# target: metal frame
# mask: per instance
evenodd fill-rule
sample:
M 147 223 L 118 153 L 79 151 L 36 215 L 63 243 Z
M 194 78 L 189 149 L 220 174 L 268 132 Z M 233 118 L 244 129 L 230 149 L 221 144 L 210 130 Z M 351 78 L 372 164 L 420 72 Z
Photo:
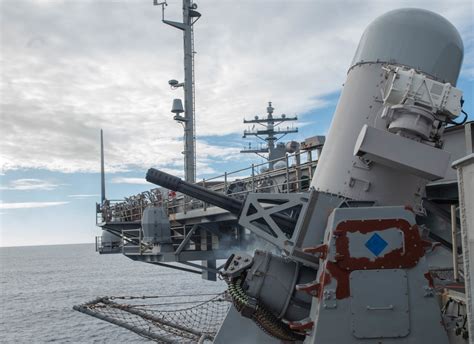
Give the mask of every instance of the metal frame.
M 309 193 L 279 194 L 262 194 L 250 193 L 247 196 L 239 221 L 241 226 L 249 229 L 258 236 L 284 250 L 289 251 L 295 242 L 294 239 L 296 233 L 296 229 L 305 218 L 300 215 L 306 213 L 309 197 Z M 299 216 L 291 237 L 289 237 L 273 219 L 272 215 L 300 206 L 301 207 Z M 273 235 L 267 231 L 256 225 L 256 221 L 263 221 L 273 230 Z

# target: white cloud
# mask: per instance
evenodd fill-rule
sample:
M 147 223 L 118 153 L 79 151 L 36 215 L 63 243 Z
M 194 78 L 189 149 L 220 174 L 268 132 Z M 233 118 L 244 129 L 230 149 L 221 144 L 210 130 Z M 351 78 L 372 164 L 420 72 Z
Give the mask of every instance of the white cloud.
M 0 209 L 25 209 L 38 208 L 42 208 L 56 206 L 67 204 L 70 202 L 26 202 L 6 203 L 0 202 Z
M 20 191 L 29 190 L 41 190 L 48 191 L 56 189 L 60 184 L 56 184 L 49 181 L 38 179 L 18 179 L 9 182 L 7 186 L 0 186 L 0 190 L 16 190 Z
M 126 184 L 145 185 L 149 185 L 151 184 L 144 179 L 146 178 L 142 178 L 124 177 L 116 177 L 112 179 L 111 182 L 115 184 Z
M 69 195 L 66 197 L 77 199 L 84 199 L 94 197 L 98 197 L 101 195 L 97 194 L 71 194 L 73 195 Z
M 2 24 L 0 90 L 2 94 L 0 108 L 0 169 L 38 168 L 64 172 L 96 172 L 99 168 L 99 128 L 105 129 L 107 172 L 117 172 L 153 166 L 182 166 L 182 127 L 173 121 L 170 111 L 172 99 L 183 95 L 181 90 L 171 91 L 166 81 L 172 78 L 182 80 L 182 36 L 179 31 L 162 24 L 160 20 L 160 11 L 149 2 L 123 1 L 87 1 L 37 2 L 17 0 L 2 2 L 1 20 Z M 472 35 L 467 28 L 472 20 L 472 4 L 468 1 L 366 1 L 363 6 L 360 2 L 324 1 L 263 2 L 241 1 L 201 1 L 198 8 L 204 17 L 195 26 L 196 70 L 196 112 L 198 136 L 240 133 L 244 128 L 242 117 L 265 113 L 266 101 L 273 100 L 277 113 L 299 114 L 302 121 L 315 121 L 303 113 L 326 105 L 325 96 L 339 90 L 363 29 L 378 15 L 396 7 L 417 6 L 433 10 L 447 17 L 461 30 L 470 49 L 465 58 L 472 55 Z M 213 159 L 234 159 L 238 150 L 223 142 L 224 147 L 198 141 L 198 166 L 208 172 Z M 174 3 L 167 7 L 166 16 L 170 19 L 180 18 L 180 5 Z M 465 73 L 472 75 L 472 64 L 466 61 Z

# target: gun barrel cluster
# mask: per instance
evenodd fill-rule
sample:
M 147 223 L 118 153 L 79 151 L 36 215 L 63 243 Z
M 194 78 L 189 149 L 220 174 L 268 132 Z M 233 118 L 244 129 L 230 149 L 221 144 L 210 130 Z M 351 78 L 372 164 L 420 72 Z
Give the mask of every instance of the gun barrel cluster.
M 150 167 L 147 173 L 146 178 L 147 181 L 173 191 L 180 192 L 188 196 L 198 199 L 202 201 L 219 207 L 237 215 L 239 215 L 244 203 L 241 201 L 214 191 L 208 189 L 204 187 L 184 181 L 177 177 Z

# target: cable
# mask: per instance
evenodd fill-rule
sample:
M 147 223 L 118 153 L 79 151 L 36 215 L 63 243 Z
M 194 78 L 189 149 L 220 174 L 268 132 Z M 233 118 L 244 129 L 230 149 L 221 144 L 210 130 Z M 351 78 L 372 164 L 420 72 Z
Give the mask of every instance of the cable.
M 460 122 L 456 122 L 450 119 L 448 119 L 445 121 L 443 121 L 444 123 L 451 124 L 454 126 L 464 125 L 467 122 L 468 118 L 468 114 L 463 110 L 460 111 L 464 114 L 464 119 Z

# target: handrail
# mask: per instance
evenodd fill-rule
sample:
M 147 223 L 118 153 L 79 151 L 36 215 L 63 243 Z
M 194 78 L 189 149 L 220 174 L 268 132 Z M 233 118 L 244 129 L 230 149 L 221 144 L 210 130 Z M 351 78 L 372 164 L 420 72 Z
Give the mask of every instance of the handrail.
M 307 187 L 317 164 L 317 160 L 311 160 L 311 152 L 307 151 L 308 157 L 305 162 L 301 163 L 301 152 L 287 154 L 283 157 L 257 164 L 253 164 L 248 167 L 229 172 L 209 178 L 204 178 L 196 183 L 215 191 L 224 193 L 233 197 L 242 198 L 250 192 L 283 192 L 288 193 L 301 191 Z M 164 198 L 160 189 L 156 188 L 118 201 L 107 200 L 102 204 L 98 206 L 96 222 L 125 222 L 140 221 L 145 208 L 149 206 L 165 206 L 169 214 L 181 212 L 186 213 L 190 210 L 197 209 L 207 210 L 208 205 L 200 201 L 187 197 L 182 194 L 170 193 Z M 277 169 L 268 170 L 255 174 L 257 167 L 284 160 L 285 166 Z M 249 176 L 237 175 L 235 180 L 229 180 L 229 176 L 241 173 L 248 170 Z M 236 190 L 231 190 L 230 186 L 239 184 Z M 294 158 L 294 163 L 290 164 L 290 158 Z M 307 175 L 303 175 L 302 171 L 307 171 Z M 302 183 L 307 183 L 306 187 Z

